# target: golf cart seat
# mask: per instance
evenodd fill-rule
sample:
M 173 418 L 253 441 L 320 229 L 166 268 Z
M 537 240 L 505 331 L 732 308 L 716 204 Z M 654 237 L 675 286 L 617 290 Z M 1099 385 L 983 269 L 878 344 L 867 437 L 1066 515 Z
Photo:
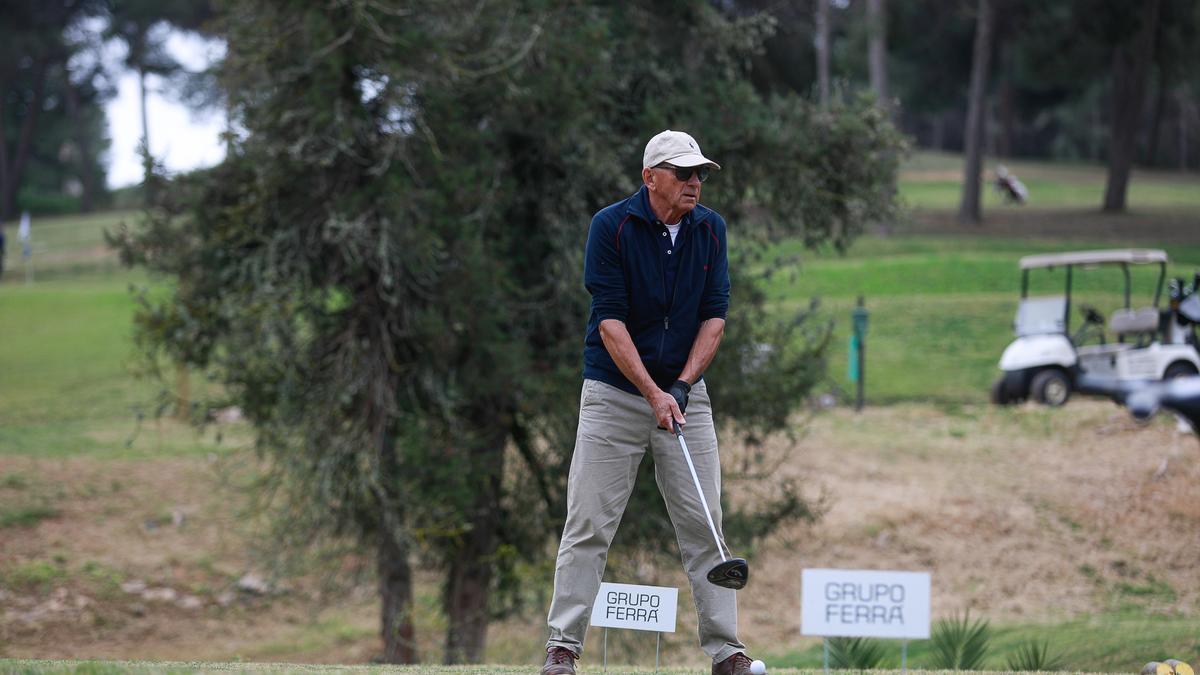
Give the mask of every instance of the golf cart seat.
M 1109 323 L 1109 330 L 1118 336 L 1131 335 L 1146 333 L 1153 333 L 1158 330 L 1160 317 L 1158 310 L 1152 306 L 1135 309 L 1118 309 L 1111 315 Z

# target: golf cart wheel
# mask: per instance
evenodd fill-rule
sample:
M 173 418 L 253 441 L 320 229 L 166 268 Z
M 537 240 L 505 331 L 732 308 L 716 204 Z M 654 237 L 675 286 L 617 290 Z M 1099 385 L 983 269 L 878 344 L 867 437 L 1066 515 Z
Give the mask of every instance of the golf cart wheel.
M 991 390 L 989 398 L 991 399 L 992 404 L 999 406 L 1004 406 L 1008 405 L 1008 393 L 1004 388 L 1004 379 L 1002 376 L 1001 379 L 991 383 Z
M 1006 378 L 1002 376 L 994 382 L 990 389 L 990 400 L 993 404 L 1002 406 L 1011 404 L 1013 401 L 1009 394 L 1006 382 Z
M 1175 378 L 1193 376 L 1198 374 L 1197 369 L 1191 363 L 1179 361 L 1171 364 L 1164 373 L 1163 380 L 1170 380 Z
M 1030 388 L 1031 395 L 1042 404 L 1054 407 L 1062 406 L 1068 401 L 1072 392 L 1071 383 L 1067 375 L 1063 371 L 1051 368 L 1040 371 L 1033 377 Z

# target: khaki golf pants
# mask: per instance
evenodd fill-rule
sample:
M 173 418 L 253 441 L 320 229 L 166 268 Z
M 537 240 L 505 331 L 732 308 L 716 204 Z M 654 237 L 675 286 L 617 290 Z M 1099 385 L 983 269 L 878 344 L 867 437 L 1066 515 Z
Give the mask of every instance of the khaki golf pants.
M 709 584 L 705 574 L 721 560 L 681 449 L 675 434 L 659 429 L 649 404 L 641 397 L 595 380 L 584 380 L 576 444 L 570 468 L 567 500 L 568 512 L 557 558 L 553 599 L 548 618 L 550 634 L 547 647 L 565 647 L 581 655 L 595 597 L 603 577 L 608 551 L 632 492 L 639 464 L 647 447 L 653 454 L 656 480 L 676 532 L 677 540 L 697 608 L 699 640 L 703 651 L 716 662 L 746 648 L 737 638 L 736 591 Z M 703 379 L 694 386 L 689 397 L 684 435 L 717 530 L 721 533 L 720 467 L 710 399 Z

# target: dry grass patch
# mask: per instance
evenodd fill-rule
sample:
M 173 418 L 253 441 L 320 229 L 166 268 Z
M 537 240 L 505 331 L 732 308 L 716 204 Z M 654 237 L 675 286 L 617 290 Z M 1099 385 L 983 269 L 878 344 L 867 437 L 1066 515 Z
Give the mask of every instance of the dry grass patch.
M 1113 611 L 1172 616 L 1200 615 L 1199 506 L 1188 491 L 1200 481 L 1200 443 L 1177 433 L 1171 419 L 1140 426 L 1108 402 L 1074 401 L 1063 409 L 909 405 L 867 409 L 861 415 L 840 408 L 813 418 L 780 471 L 826 499 L 826 516 L 816 525 L 791 527 L 752 552 L 752 583 L 739 594 L 741 632 L 754 654 L 802 650 L 816 641 L 799 638 L 800 570 L 805 567 L 929 570 L 933 575 L 935 617 L 969 609 L 998 623 L 1056 621 Z M 314 579 L 289 580 L 290 592 L 277 596 L 225 595 L 255 563 L 250 553 L 255 528 L 240 519 L 245 499 L 225 480 L 233 456 L 121 459 L 0 457 L 0 500 L 46 495 L 59 514 L 26 527 L 5 529 L 0 569 L 33 579 L 0 601 L 0 655 L 14 657 L 245 659 L 323 663 L 364 663 L 378 654 L 378 604 L 369 581 L 335 596 L 324 596 Z M 545 638 L 543 598 L 532 600 L 527 615 L 494 624 L 490 632 L 490 662 L 536 664 Z M 696 646 L 694 610 L 681 568 L 672 563 L 637 580 L 682 588 L 678 632 L 664 637 L 663 666 L 703 668 L 703 655 Z M 430 574 L 419 579 L 417 605 L 421 654 L 436 662 L 445 624 L 438 609 L 438 579 Z M 616 630 L 609 635 L 612 662 L 653 667 L 654 637 Z M 731 500 L 755 499 L 755 483 L 728 481 L 725 490 Z M 602 634 L 591 631 L 585 664 L 598 667 Z M 726 441 L 725 462 L 738 463 L 738 449 Z M 135 580 L 146 584 L 142 592 L 126 591 Z M 183 606 L 183 597 L 199 598 L 199 606 Z

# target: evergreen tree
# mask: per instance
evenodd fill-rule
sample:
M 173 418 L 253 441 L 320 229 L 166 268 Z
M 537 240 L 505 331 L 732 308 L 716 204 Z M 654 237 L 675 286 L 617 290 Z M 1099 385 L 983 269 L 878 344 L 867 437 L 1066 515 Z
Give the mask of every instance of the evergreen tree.
M 591 213 L 637 189 L 643 143 L 665 127 L 689 129 L 725 166 L 705 191 L 730 222 L 737 253 L 785 236 L 844 248 L 868 221 L 892 215 L 891 184 L 902 142 L 870 99 L 834 99 L 825 111 L 798 97 L 761 95 L 746 76 L 772 25 L 758 15 L 729 19 L 703 0 L 619 3 L 510 0 L 503 2 L 350 0 L 320 7 L 280 0 L 247 0 L 229 7 L 223 79 L 241 132 L 224 164 L 166 192 L 144 228 L 119 239 L 125 257 L 173 280 L 169 298 L 146 299 L 137 321 L 146 349 L 210 371 L 254 423 L 280 517 L 276 541 L 309 544 L 326 536 L 373 546 L 380 585 L 385 660 L 417 661 L 411 621 L 414 559 L 443 571 L 447 662 L 481 660 L 491 617 L 521 606 L 528 571 L 559 534 L 578 402 L 581 341 L 587 310 L 580 263 Z M 808 313 L 774 316 L 749 271 L 771 268 L 765 261 L 735 261 L 734 298 L 724 345 L 710 373 L 715 408 L 750 442 L 788 428 L 790 415 L 821 374 L 828 330 Z M 751 505 L 725 511 L 739 546 L 811 511 L 796 486 L 768 480 Z M 619 538 L 623 546 L 674 550 L 662 501 L 651 489 L 637 492 Z
M 64 115 L 63 92 L 68 85 L 66 65 L 78 47 L 65 34 L 84 17 L 95 15 L 101 9 L 98 0 L 78 0 L 48 3 L 35 0 L 15 0 L 6 4 L 3 21 L 0 25 L 0 224 L 16 214 L 18 193 L 26 181 L 30 169 L 46 168 L 37 164 L 37 146 L 44 147 L 55 138 L 61 141 L 64 135 L 46 132 L 47 118 Z

